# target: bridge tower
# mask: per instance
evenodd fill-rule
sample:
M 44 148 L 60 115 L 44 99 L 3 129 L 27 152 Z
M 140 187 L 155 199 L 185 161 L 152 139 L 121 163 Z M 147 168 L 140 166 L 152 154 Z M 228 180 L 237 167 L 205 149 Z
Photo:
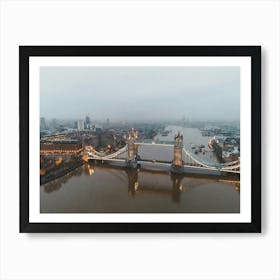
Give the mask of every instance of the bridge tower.
M 137 133 L 132 127 L 129 131 L 127 138 L 128 151 L 127 166 L 130 167 L 137 168 L 137 160 L 138 148 L 136 144 L 135 145 L 135 140 L 136 140 L 138 136 L 137 137 Z
M 171 171 L 175 173 L 182 173 L 183 171 L 183 162 L 182 158 L 183 140 L 183 134 L 182 136 L 179 132 L 174 138 L 175 141 L 174 146 L 174 155 L 171 167 Z

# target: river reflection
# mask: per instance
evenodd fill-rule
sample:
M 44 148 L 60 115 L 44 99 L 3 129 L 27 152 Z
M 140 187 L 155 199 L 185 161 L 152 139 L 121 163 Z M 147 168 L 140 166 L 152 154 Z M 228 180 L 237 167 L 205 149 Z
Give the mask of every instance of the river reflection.
M 108 166 L 101 166 L 90 164 L 86 164 L 63 177 L 40 187 L 40 209 L 42 213 L 240 213 L 240 186 L 239 182 L 232 180 L 225 180 L 220 178 L 190 177 L 192 176 L 170 174 L 168 171 L 162 172 L 115 168 Z M 190 150 L 193 143 L 207 145 L 209 138 L 201 136 L 200 131 L 194 128 L 183 128 L 171 126 L 166 129 L 171 131 L 169 135 L 162 137 L 158 135 L 159 140 L 163 140 L 172 141 L 175 134 L 179 131 L 184 134 L 184 146 Z M 173 148 L 167 147 L 163 148 L 147 146 L 138 148 L 141 158 L 146 158 L 171 161 L 173 154 Z M 205 154 L 197 155 L 204 160 L 212 161 L 216 161 L 215 155 L 206 148 Z
M 239 182 L 204 178 L 187 177 L 183 175 L 178 175 L 152 171 L 143 171 L 134 169 L 114 168 L 107 166 L 98 166 L 86 164 L 68 175 L 53 182 L 41 186 L 41 212 L 44 213 L 172 213 L 176 212 L 181 213 L 239 213 Z
M 62 177 L 54 180 L 44 185 L 44 188 L 45 192 L 50 193 L 54 191 L 55 191 L 59 190 L 62 186 L 63 184 L 67 183 L 69 179 L 70 179 L 74 176 L 81 176 L 83 173 L 83 167 L 78 167 L 78 168 Z M 89 173 L 87 172 L 89 171 L 85 171 L 85 174 Z
M 139 171 L 138 171 L 134 169 L 128 169 L 127 168 L 126 173 L 128 177 L 128 195 L 134 197 L 137 193 L 141 193 L 145 192 L 157 195 L 169 196 L 172 198 L 173 202 L 177 202 L 176 203 L 180 201 L 180 194 L 183 190 L 183 187 L 181 182 L 183 178 L 183 176 L 179 175 L 171 174 L 170 177 L 172 183 L 172 187 L 170 188 L 165 188 L 161 186 L 145 184 L 140 184 L 139 181 L 138 177 Z M 159 173 L 153 172 L 147 172 L 146 170 L 146 173 L 150 173 L 159 175 Z

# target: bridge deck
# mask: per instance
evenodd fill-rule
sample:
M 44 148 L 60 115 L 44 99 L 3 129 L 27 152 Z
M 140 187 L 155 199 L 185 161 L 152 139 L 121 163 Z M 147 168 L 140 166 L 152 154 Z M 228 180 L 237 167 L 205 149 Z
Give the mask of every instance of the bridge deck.
M 187 157 L 182 159 L 186 162 L 183 166 L 183 172 L 189 173 L 192 172 L 198 174 L 212 173 L 216 175 L 221 174 L 229 173 L 233 173 L 240 174 L 239 167 L 239 161 L 233 162 L 231 164 L 209 163 L 197 158 L 190 152 L 183 147 L 182 152 L 184 152 L 184 156 Z M 88 156 L 89 160 L 98 160 L 104 162 L 126 166 L 127 164 L 127 156 L 123 157 L 128 150 L 128 146 L 126 145 L 116 152 L 112 154 L 103 155 L 96 151 L 88 153 L 89 157 Z M 172 163 L 171 161 L 144 159 L 137 159 L 137 164 L 139 164 L 144 168 L 159 169 L 161 168 L 165 170 L 171 168 Z M 134 142 L 135 145 L 152 146 L 158 146 L 173 147 L 175 142 L 164 143 L 160 143 L 156 142 L 155 143 L 145 142 Z M 135 153 L 135 158 L 137 155 Z
M 224 174 L 228 173 L 228 172 L 232 174 L 239 174 L 239 171 L 225 171 L 213 168 L 209 168 L 197 166 L 188 165 L 184 165 L 183 168 L 182 173 L 189 174 L 213 175 L 217 176 L 221 176 Z M 136 162 L 139 164 L 141 168 L 149 170 L 159 170 L 166 171 L 170 170 L 171 166 L 171 162 L 167 162 L 163 161 L 162 162 L 156 161 L 157 162 L 152 162 L 148 160 L 140 160 Z M 114 165 L 124 167 L 128 166 L 127 165 L 127 161 L 123 159 L 109 159 L 107 160 L 103 160 L 103 162 Z

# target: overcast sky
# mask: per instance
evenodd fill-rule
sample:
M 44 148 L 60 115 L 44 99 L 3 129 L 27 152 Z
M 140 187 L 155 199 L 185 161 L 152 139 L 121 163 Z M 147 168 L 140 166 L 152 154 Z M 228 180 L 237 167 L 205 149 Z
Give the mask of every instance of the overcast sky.
M 189 118 L 191 120 L 240 120 L 240 67 L 41 67 L 40 72 L 40 117 L 52 118 L 83 119 L 87 113 L 95 120 L 104 120 L 108 118 L 112 121 L 119 120 L 146 120 L 161 120 Z

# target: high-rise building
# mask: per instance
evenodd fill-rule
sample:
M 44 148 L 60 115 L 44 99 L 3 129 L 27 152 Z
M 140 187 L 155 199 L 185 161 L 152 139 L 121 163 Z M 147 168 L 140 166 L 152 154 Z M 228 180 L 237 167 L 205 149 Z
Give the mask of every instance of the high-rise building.
M 47 128 L 46 122 L 44 117 L 41 117 L 40 120 L 40 130 L 46 130 Z
M 84 129 L 84 120 L 78 120 L 77 123 L 77 130 L 79 131 L 83 131 Z
M 85 119 L 85 129 L 90 129 L 90 117 L 87 115 Z
M 110 119 L 108 117 L 106 120 L 106 128 L 109 128 L 110 126 Z

